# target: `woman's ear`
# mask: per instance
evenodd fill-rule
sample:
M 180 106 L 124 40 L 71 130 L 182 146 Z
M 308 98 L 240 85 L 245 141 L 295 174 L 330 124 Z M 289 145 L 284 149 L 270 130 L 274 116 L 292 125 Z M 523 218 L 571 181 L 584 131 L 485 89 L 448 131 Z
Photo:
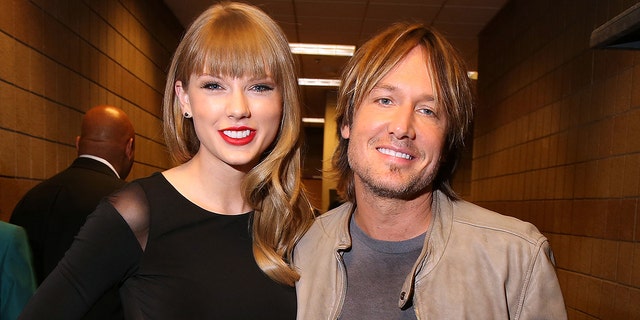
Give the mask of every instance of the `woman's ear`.
M 183 85 L 182 81 L 178 80 L 175 84 L 174 87 L 176 95 L 177 96 L 180 103 L 181 109 L 183 114 L 185 113 L 192 114 L 190 105 L 189 101 L 189 97 L 187 92 Z

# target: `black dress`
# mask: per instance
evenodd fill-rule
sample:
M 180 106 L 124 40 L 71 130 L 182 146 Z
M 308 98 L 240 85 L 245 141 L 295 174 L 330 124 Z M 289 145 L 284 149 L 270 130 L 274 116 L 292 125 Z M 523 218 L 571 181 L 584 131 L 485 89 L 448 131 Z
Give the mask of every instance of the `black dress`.
M 61 262 L 38 290 L 25 309 L 21 319 L 78 319 L 102 293 L 115 283 L 121 283 L 120 292 L 126 319 L 296 319 L 296 300 L 294 288 L 280 285 L 270 279 L 259 269 L 253 257 L 249 227 L 251 213 L 236 215 L 221 215 L 204 210 L 186 199 L 159 173 L 149 177 L 134 181 L 107 201 L 103 201 L 88 218 L 72 246 Z M 144 252 L 129 225 L 115 207 L 120 208 L 129 223 L 136 223 L 134 230 L 139 230 L 139 226 L 148 226 L 148 238 Z

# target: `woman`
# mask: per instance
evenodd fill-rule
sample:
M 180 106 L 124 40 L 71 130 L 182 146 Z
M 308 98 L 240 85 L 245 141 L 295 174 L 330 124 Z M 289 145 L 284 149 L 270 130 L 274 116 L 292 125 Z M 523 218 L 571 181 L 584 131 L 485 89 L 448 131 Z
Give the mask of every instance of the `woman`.
M 104 291 L 115 283 L 121 283 L 120 292 L 126 319 L 295 319 L 296 301 L 293 285 L 299 276 L 290 264 L 293 246 L 307 229 L 313 218 L 312 209 L 303 191 L 300 179 L 300 111 L 293 59 L 285 37 L 275 22 L 257 8 L 239 3 L 222 3 L 209 8 L 191 25 L 177 49 L 168 74 L 164 103 L 164 129 L 168 150 L 178 166 L 132 183 L 103 202 L 89 218 L 73 245 L 54 272 L 45 281 L 23 313 L 22 319 L 78 319 Z

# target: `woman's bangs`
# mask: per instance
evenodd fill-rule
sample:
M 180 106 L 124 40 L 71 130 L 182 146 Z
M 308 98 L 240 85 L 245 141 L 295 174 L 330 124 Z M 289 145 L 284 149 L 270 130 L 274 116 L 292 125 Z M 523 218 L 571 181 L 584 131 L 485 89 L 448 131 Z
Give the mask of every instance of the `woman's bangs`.
M 279 81 L 278 76 L 271 73 L 270 70 L 279 70 L 276 66 L 273 51 L 264 41 L 260 41 L 255 37 L 245 37 L 246 39 L 242 39 L 235 37 L 225 37 L 223 38 L 210 38 L 209 43 L 205 45 L 206 57 L 203 58 L 202 72 L 206 74 L 231 76 L 236 77 L 250 76 L 258 78 L 263 78 L 269 76 L 275 81 Z

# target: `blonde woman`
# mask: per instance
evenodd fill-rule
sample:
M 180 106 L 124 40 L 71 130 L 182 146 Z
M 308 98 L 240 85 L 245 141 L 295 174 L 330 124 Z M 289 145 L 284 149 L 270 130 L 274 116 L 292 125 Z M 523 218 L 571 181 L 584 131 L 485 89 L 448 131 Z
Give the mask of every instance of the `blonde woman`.
M 221 3 L 210 8 L 198 17 L 188 30 L 177 49 L 168 74 L 164 103 L 164 130 L 169 153 L 179 165 L 166 171 L 135 181 L 103 202 L 89 218 L 62 262 L 40 288 L 23 313 L 23 319 L 79 319 L 101 293 L 115 283 L 119 284 L 126 319 L 294 319 L 296 314 L 296 298 L 293 286 L 299 275 L 291 266 L 292 249 L 313 220 L 312 209 L 303 191 L 300 179 L 300 110 L 294 64 L 285 36 L 274 21 L 256 7 L 237 3 Z

